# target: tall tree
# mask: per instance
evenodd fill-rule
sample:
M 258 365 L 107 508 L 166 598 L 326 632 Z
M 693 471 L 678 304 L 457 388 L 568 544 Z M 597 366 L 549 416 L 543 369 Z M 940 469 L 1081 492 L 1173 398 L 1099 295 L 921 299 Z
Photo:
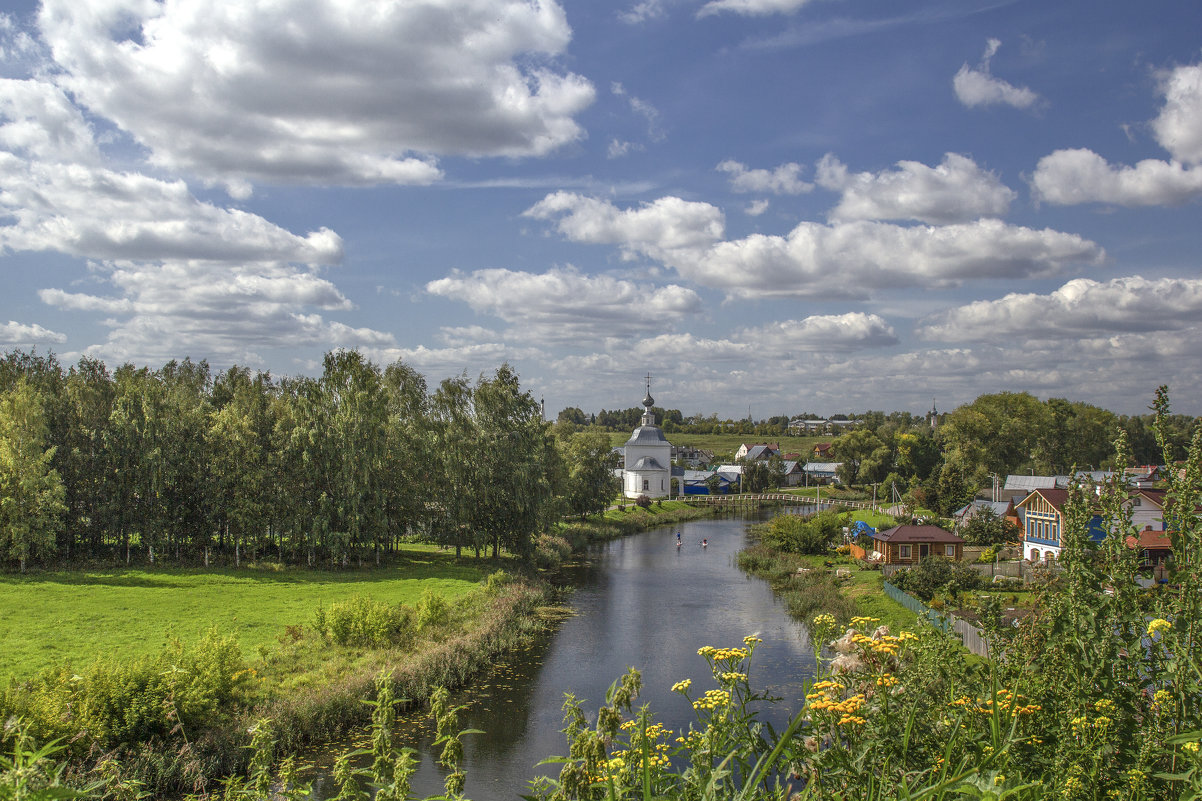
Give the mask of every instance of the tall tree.
M 30 556 L 55 550 L 55 536 L 65 511 L 65 492 L 59 475 L 51 464 L 56 449 L 47 445 L 49 434 L 38 392 L 23 377 L 0 398 L 0 547 L 8 558 L 17 560 L 23 573 Z
M 584 519 L 590 514 L 602 514 L 621 488 L 621 481 L 614 473 L 618 461 L 608 438 L 604 433 L 593 431 L 574 432 L 559 442 L 566 470 L 566 476 L 562 490 L 567 511 Z

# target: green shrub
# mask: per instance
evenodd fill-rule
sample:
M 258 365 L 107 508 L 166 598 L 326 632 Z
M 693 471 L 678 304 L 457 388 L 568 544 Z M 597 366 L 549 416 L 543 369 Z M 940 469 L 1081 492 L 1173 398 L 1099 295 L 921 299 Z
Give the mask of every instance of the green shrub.
M 314 628 L 338 645 L 369 647 L 380 647 L 388 645 L 405 645 L 415 633 L 414 610 L 402 605 L 391 605 L 368 598 L 356 595 L 349 599 L 332 604 L 328 610 L 319 609 L 315 615 Z
M 450 607 L 445 598 L 427 589 L 418 603 L 416 619 L 418 629 L 423 631 L 443 624 L 448 620 L 450 613 Z

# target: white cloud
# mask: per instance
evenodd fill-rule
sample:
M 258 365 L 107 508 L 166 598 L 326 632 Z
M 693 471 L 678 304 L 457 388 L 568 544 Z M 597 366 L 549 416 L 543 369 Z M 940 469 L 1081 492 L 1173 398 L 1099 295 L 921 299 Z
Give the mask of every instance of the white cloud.
M 1097 202 L 1128 206 L 1179 205 L 1202 195 L 1202 64 L 1174 68 L 1162 78 L 1160 89 L 1166 100 L 1159 116 L 1150 123 L 1158 142 L 1173 158 L 1169 161 L 1148 159 L 1131 166 L 1109 164 L 1105 158 L 1087 149 L 1060 149 L 1040 160 L 1030 181 L 1036 199 L 1063 205 Z
M 830 153 L 818 165 L 817 180 L 824 188 L 843 191 L 840 203 L 828 214 L 831 220 L 912 220 L 940 224 L 971 221 L 980 217 L 997 217 L 1005 215 L 1017 193 L 1002 184 L 995 174 L 982 169 L 970 158 L 949 152 L 937 167 L 929 167 L 916 161 L 899 161 L 895 171 L 851 173 Z
M 878 315 L 859 312 L 852 312 L 840 315 L 814 315 L 801 320 L 788 320 L 742 331 L 737 337 L 784 358 L 789 358 L 791 351 L 845 352 L 896 345 L 899 341 L 892 327 Z
M 731 187 L 735 192 L 785 194 L 797 195 L 813 190 L 813 185 L 800 179 L 802 167 L 795 163 L 786 163 L 771 170 L 763 169 L 748 169 L 746 165 L 732 160 L 727 160 L 718 164 L 716 170 L 731 175 Z
M 628 141 L 611 138 L 610 142 L 607 149 L 607 157 L 611 159 L 615 159 L 624 157 L 633 151 L 640 151 L 644 149 L 643 146 Z
M 669 195 L 637 208 L 622 210 L 608 202 L 568 192 L 558 192 L 549 195 L 524 212 L 524 216 L 555 222 L 556 229 L 570 240 L 585 243 L 618 245 L 626 257 L 641 253 L 663 261 L 670 259 L 672 253 L 702 250 L 723 236 L 725 221 L 722 212 L 708 203 L 688 201 Z
M 150 150 L 153 163 L 245 191 L 247 182 L 330 184 L 425 184 L 442 177 L 433 156 L 541 156 L 584 136 L 574 116 L 594 100 L 594 87 L 581 76 L 556 70 L 553 60 L 564 52 L 572 36 L 564 12 L 554 0 L 433 0 L 421 3 L 331 0 L 181 0 L 167 4 L 134 0 L 45 0 L 38 18 L 42 35 L 61 71 L 56 80 L 90 110 L 115 122 Z
M 24 324 L 9 320 L 6 324 L 0 324 L 0 344 L 9 345 L 22 345 L 46 342 L 61 344 L 67 341 L 66 335 L 43 327 L 37 324 Z
M 654 287 L 606 276 L 588 276 L 568 267 L 537 274 L 498 269 L 480 270 L 468 275 L 456 274 L 427 283 L 426 290 L 432 294 L 464 301 L 476 312 L 492 314 L 515 326 L 511 335 L 529 343 L 569 342 L 661 330 L 701 311 L 701 300 L 694 291 L 675 285 Z
M 1202 324 L 1202 279 L 1146 279 L 1140 276 L 1113 279 L 1104 283 L 1088 279 L 1074 279 L 1050 294 L 1012 293 L 998 300 L 982 300 L 932 316 L 917 329 L 924 338 L 945 341 L 995 341 L 999 338 L 1078 340 L 1082 337 L 1106 338 L 1122 332 L 1175 331 Z
M 89 128 L 61 91 L 39 81 L 0 80 L 0 208 L 12 222 L 0 227 L 0 246 L 15 251 L 56 251 L 84 258 L 123 259 L 280 260 L 329 265 L 342 259 L 342 243 L 337 234 L 325 228 L 301 238 L 256 215 L 235 209 L 224 209 L 197 200 L 182 181 L 164 181 L 137 173 L 112 171 L 102 165 Z
M 96 281 L 117 290 L 114 295 L 46 288 L 38 293 L 44 303 L 65 310 L 107 314 L 106 325 L 111 329 L 106 342 L 85 349 L 90 353 L 116 361 L 133 360 L 142 362 L 171 359 L 190 354 L 204 356 L 217 363 L 264 363 L 264 349 L 318 346 L 322 348 L 393 345 L 392 335 L 328 320 L 310 310 L 347 311 L 353 306 L 331 283 L 311 270 L 284 263 L 234 264 L 193 260 L 156 263 L 110 262 L 89 265 Z
M 1111 165 L 1101 156 L 1088 149 L 1064 149 L 1041 158 L 1031 178 L 1031 186 L 1036 199 L 1055 204 L 1068 205 L 1093 202 L 1110 203 L 1126 206 L 1179 205 L 1202 195 L 1202 167 L 1187 167 L 1176 161 L 1167 162 L 1153 159 L 1142 160 L 1134 166 Z
M 1098 245 L 1073 234 L 1008 225 L 996 220 L 982 220 L 971 223 L 936 227 L 907 227 L 871 222 L 842 223 L 829 226 L 803 221 L 786 236 L 757 235 L 717 244 L 695 262 L 679 261 L 673 265 L 684 277 L 736 297 L 831 297 L 864 298 L 884 289 L 912 286 L 937 287 L 955 286 L 967 280 L 1032 278 L 1061 274 L 1070 263 L 1099 261 L 1104 253 Z
M 710 0 L 698 11 L 698 16 L 702 17 L 725 12 L 749 16 L 761 16 L 773 14 L 786 14 L 795 12 L 811 0 Z
M 976 68 L 971 68 L 968 64 L 964 64 L 953 78 L 953 86 L 956 96 L 963 105 L 970 107 L 994 105 L 1007 105 L 1022 109 L 1033 107 L 1039 99 L 1039 95 L 1027 87 L 1018 87 L 991 75 L 989 62 L 1000 46 L 1000 40 L 989 38 L 981 64 Z
M 628 24 L 639 24 L 649 20 L 663 17 L 665 13 L 663 0 L 642 0 L 632 5 L 629 9 L 618 14 L 619 19 Z
M 759 216 L 765 212 L 770 206 L 770 202 L 766 199 L 760 199 L 751 202 L 745 209 L 746 215 L 754 217 Z
M 668 196 L 634 209 L 622 210 L 605 201 L 563 192 L 547 196 L 524 214 L 539 219 L 554 220 L 558 231 L 572 241 L 616 245 L 627 258 L 640 253 L 675 269 L 683 278 L 737 297 L 828 297 L 865 298 L 880 290 L 907 286 L 950 287 L 968 280 L 1046 277 L 1064 273 L 1069 264 L 1100 261 L 1104 255 L 1102 248 L 1078 235 L 1009 225 L 993 219 L 943 226 L 904 226 L 864 221 L 826 225 L 802 221 L 786 236 L 759 234 L 723 242 L 724 219 L 717 207 Z
M 1159 116 L 1151 123 L 1158 142 L 1173 158 L 1191 165 L 1202 164 L 1202 64 L 1178 67 L 1169 72 L 1162 81 L 1161 89 L 1165 97 L 1165 104 Z

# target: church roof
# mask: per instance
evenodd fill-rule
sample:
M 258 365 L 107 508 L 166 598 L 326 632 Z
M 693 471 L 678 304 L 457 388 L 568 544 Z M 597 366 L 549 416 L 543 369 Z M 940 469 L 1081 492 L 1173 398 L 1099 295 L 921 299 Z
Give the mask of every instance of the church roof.
M 642 425 L 635 429 L 630 438 L 626 444 L 627 446 L 636 445 L 667 444 L 667 440 L 664 436 L 662 429 L 657 426 L 651 425 Z
M 666 469 L 653 457 L 645 456 L 638 460 L 636 464 L 632 467 L 626 468 L 633 471 L 654 470 L 662 470 Z

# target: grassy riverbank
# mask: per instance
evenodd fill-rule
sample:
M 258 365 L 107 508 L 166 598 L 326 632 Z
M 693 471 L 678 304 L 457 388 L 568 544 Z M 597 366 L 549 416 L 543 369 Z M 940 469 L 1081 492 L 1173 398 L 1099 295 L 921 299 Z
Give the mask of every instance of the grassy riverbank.
M 198 790 L 245 766 L 248 731 L 259 718 L 271 718 L 280 755 L 338 737 L 368 722 L 376 677 L 389 673 L 395 696 L 422 705 L 435 687 L 461 688 L 503 652 L 527 645 L 556 618 L 550 586 L 534 574 L 486 573 L 514 562 L 456 558 L 433 546 L 414 545 L 385 567 L 331 572 L 263 566 L 241 569 L 100 570 L 0 578 L 0 631 L 4 636 L 3 671 L 12 679 L 0 696 L 0 719 L 19 718 L 35 741 L 63 738 L 70 772 L 81 784 L 102 774 L 140 782 L 156 796 Z M 643 510 L 635 506 L 586 521 L 560 525 L 539 549 L 563 556 L 590 543 L 715 513 L 668 501 Z M 13 734 L 0 731 L 0 744 L 9 745 Z
M 792 617 L 807 624 L 819 613 L 832 614 L 842 626 L 855 616 L 874 617 L 895 632 L 907 629 L 913 630 L 918 624 L 916 615 L 884 594 L 880 572 L 862 568 L 856 560 L 847 557 L 802 555 L 775 550 L 762 544 L 754 544 L 740 553 L 738 559 L 739 567 L 750 574 L 768 581 L 775 594 L 780 597 Z M 848 571 L 848 575 L 842 578 L 837 575 L 838 570 Z M 799 568 L 808 572 L 798 573 Z

